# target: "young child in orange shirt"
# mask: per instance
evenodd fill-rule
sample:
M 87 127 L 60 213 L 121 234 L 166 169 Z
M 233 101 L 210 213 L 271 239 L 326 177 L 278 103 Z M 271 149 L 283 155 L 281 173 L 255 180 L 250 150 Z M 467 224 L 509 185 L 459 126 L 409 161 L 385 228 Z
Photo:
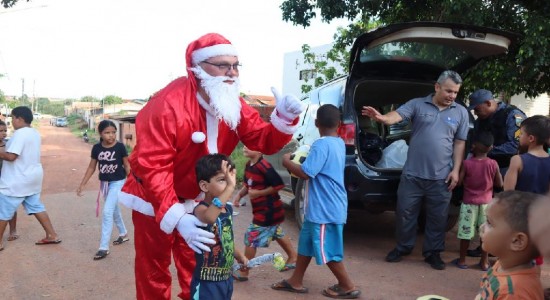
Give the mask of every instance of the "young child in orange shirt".
M 493 254 L 498 257 L 497 262 L 485 274 L 480 285 L 480 290 L 475 299 L 520 299 L 543 300 L 543 291 L 540 280 L 540 271 L 533 263 L 533 259 L 538 256 L 538 252 L 529 234 L 528 223 L 529 207 L 534 203 L 542 200 L 541 196 L 533 193 L 516 191 L 505 191 L 496 195 L 487 208 L 487 222 L 482 226 L 480 235 L 483 242 L 482 244 L 483 250 Z

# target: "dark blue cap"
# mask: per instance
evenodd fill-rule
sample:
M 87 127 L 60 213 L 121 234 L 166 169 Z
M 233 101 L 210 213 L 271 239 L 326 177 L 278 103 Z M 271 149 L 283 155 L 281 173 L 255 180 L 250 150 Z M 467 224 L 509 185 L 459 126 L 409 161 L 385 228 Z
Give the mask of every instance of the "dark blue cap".
M 484 103 L 484 102 L 489 100 L 493 100 L 494 98 L 491 92 L 485 89 L 479 89 L 475 91 L 469 96 L 469 103 L 468 110 L 472 110 L 473 109 L 478 105 Z

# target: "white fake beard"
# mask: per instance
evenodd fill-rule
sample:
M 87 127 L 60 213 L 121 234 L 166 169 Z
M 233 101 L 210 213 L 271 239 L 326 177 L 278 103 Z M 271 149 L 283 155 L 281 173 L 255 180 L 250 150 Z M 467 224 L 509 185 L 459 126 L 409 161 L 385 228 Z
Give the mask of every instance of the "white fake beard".
M 233 130 L 235 130 L 240 121 L 241 104 L 239 99 L 240 97 L 240 82 L 238 77 L 218 76 L 212 76 L 203 70 L 199 65 L 191 69 L 200 81 L 200 85 L 203 87 L 210 99 L 209 104 L 214 109 L 215 116 L 218 120 L 222 120 Z M 227 80 L 235 81 L 232 84 L 224 83 Z

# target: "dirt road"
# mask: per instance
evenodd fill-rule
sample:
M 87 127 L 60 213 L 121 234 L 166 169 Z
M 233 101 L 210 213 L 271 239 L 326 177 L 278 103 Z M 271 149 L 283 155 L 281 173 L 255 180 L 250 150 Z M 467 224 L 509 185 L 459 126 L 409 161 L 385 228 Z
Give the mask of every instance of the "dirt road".
M 88 164 L 91 147 L 70 133 L 68 129 L 50 126 L 47 119 L 42 119 L 38 127 L 43 139 L 42 154 L 45 176 L 42 197 L 54 226 L 64 241 L 57 245 L 37 246 L 33 243 L 43 237 L 43 231 L 34 217 L 25 216 L 23 209 L 19 209 L 18 241 L 6 242 L 7 232 L 4 236 L 5 251 L 0 252 L 0 299 L 135 299 L 133 239 L 119 246 L 112 246 L 110 255 L 102 261 L 93 261 L 92 257 L 98 248 L 100 232 L 100 219 L 95 217 L 95 210 L 98 185 L 97 172 L 89 182 L 84 197 L 78 198 L 74 192 L 82 177 Z M 399 263 L 387 263 L 383 260 L 385 255 L 393 246 L 393 213 L 386 213 L 378 216 L 351 216 L 345 235 L 345 263 L 349 273 L 363 292 L 362 299 L 415 299 L 420 295 L 437 294 L 452 299 L 471 299 L 475 296 L 482 273 L 476 266 L 477 260 L 469 258 L 470 270 L 461 270 L 449 264 L 445 271 L 434 271 L 421 260 L 421 236 L 413 254 Z M 270 284 L 287 277 L 289 273 L 280 273 L 265 265 L 253 270 L 249 282 L 235 282 L 234 299 L 241 300 L 278 299 L 326 299 L 321 294 L 322 289 L 336 282 L 325 266 L 318 266 L 312 263 L 306 274 L 305 284 L 311 292 L 302 295 L 272 291 Z M 243 233 L 251 218 L 250 205 L 236 209 L 241 213 L 235 219 L 236 244 L 242 247 Z M 441 255 L 447 263 L 459 255 L 455 231 L 447 235 L 447 251 Z M 291 211 L 288 211 L 285 229 L 296 246 L 298 231 Z M 123 216 L 132 237 L 133 231 L 129 209 L 123 208 Z M 546 286 L 550 286 L 549 266 L 545 265 L 543 269 L 543 281 Z M 259 249 L 259 254 L 275 251 L 283 251 L 274 243 L 269 249 Z M 173 299 L 178 292 L 177 283 L 174 277 Z M 115 229 L 113 239 L 118 235 Z

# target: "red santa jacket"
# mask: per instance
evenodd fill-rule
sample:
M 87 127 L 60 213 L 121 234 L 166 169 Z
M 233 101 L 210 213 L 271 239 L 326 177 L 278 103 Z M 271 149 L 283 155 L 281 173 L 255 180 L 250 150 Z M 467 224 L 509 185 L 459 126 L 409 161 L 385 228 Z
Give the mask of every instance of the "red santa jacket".
M 131 173 L 122 189 L 119 200 L 128 207 L 148 215 L 154 215 L 162 230 L 170 234 L 181 217 L 192 209 L 181 203 L 186 199 L 195 199 L 200 193 L 195 174 L 195 164 L 198 159 L 213 151 L 208 147 L 209 141 L 216 140 L 214 152 L 230 155 L 240 140 L 249 148 L 269 155 L 278 151 L 290 141 L 292 135 L 284 133 L 261 119 L 258 112 L 240 99 L 242 105 L 240 122 L 235 131 L 231 130 L 224 121 L 219 121 L 207 116 L 206 110 L 200 105 L 195 91 L 190 80 L 182 76 L 154 95 L 136 117 L 136 145 L 129 158 Z M 192 135 L 199 132 L 205 133 L 207 139 L 202 142 L 193 142 Z M 217 123 L 217 133 L 208 126 L 207 122 L 215 122 L 213 126 Z

